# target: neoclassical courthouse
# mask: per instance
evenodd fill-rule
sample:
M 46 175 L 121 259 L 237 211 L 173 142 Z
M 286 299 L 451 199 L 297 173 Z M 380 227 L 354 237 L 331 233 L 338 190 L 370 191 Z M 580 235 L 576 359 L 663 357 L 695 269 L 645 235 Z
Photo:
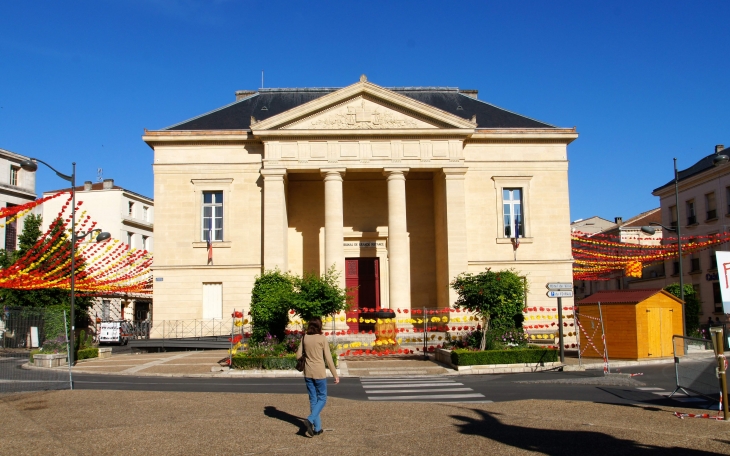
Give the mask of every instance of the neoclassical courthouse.
M 572 282 L 567 145 L 577 138 L 576 128 L 560 128 L 505 110 L 478 99 L 476 90 L 438 87 L 383 88 L 361 77 L 359 82 L 344 88 L 267 89 L 236 92 L 236 102 L 162 130 L 145 131 L 143 139 L 154 151 L 155 207 L 154 320 L 227 318 L 234 308 L 248 310 L 253 282 L 262 271 L 277 268 L 297 273 L 322 272 L 333 265 L 341 273 L 342 285 L 357 286 L 355 299 L 360 307 L 401 308 L 447 308 L 457 297 L 448 284 L 459 272 L 514 268 L 525 275 L 530 285 L 527 306 L 554 306 L 556 301 L 545 296 L 546 281 Z M 208 261 L 207 239 L 212 239 L 212 262 Z

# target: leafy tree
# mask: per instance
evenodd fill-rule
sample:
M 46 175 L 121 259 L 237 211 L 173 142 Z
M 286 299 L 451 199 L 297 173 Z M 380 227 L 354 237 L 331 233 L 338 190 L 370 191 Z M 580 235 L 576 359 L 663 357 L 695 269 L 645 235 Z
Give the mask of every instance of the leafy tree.
M 684 293 L 685 303 L 684 307 L 686 328 L 685 329 L 685 334 L 689 335 L 693 334 L 699 330 L 700 322 L 700 303 L 699 298 L 692 285 L 686 284 L 684 286 Z M 666 286 L 664 290 L 677 297 L 681 296 L 679 283 L 674 283 Z
M 70 309 L 70 294 L 69 290 L 55 289 L 21 290 L 0 288 L 0 301 L 3 306 L 29 308 L 60 308 Z M 18 249 L 14 251 L 0 250 L 0 267 L 7 268 L 26 255 L 34 255 L 50 248 L 50 241 L 46 239 L 36 247 L 36 244 L 43 234 L 41 230 L 42 219 L 40 215 L 29 214 L 25 218 L 24 228 L 19 237 Z M 92 303 L 90 298 L 77 291 L 75 299 L 75 312 L 77 325 L 84 326 L 88 317 L 88 309 Z M 56 219 L 52 226 L 51 237 L 63 229 L 63 223 L 61 219 Z M 59 250 L 59 255 L 70 255 L 70 241 L 67 241 Z M 49 264 L 39 264 L 38 269 L 46 272 L 56 266 Z M 77 254 L 76 259 L 77 268 L 84 264 L 84 258 Z
M 322 277 L 312 273 L 306 273 L 302 276 L 292 276 L 295 293 L 294 291 L 291 307 L 303 320 L 308 320 L 314 317 L 322 317 L 335 314 L 348 308 L 348 298 L 346 289 L 339 286 L 339 274 L 333 265 Z
M 267 271 L 256 278 L 252 292 L 251 304 L 252 330 L 251 341 L 255 343 L 263 342 L 268 334 L 276 337 L 279 341 L 283 340 L 288 320 L 288 313 L 293 293 L 292 277 L 277 270 Z
M 477 274 L 463 273 L 457 276 L 450 285 L 459 295 L 454 307 L 475 311 L 483 320 L 484 324 L 480 349 L 484 349 L 487 330 L 492 329 L 505 331 L 514 328 L 519 324 L 527 289 L 524 279 L 513 269 L 494 272 L 489 268 L 485 271 Z

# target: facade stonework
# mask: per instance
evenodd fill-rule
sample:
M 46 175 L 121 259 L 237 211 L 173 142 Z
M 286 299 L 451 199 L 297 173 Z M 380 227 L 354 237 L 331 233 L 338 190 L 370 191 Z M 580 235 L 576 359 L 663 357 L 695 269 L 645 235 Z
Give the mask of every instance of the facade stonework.
M 156 247 L 154 265 L 154 320 L 199 319 L 209 313 L 210 298 L 204 296 L 205 285 L 214 285 L 220 294 L 219 316 L 226 317 L 235 309 L 248 309 L 254 279 L 264 270 L 322 273 L 332 266 L 340 272 L 343 286 L 356 273 L 356 264 L 376 264 L 376 298 L 379 308 L 446 308 L 457 299 L 449 284 L 458 273 L 513 268 L 525 275 L 530 286 L 528 306 L 555 306 L 543 291 L 546 281 L 572 281 L 571 234 L 565 230 L 569 217 L 567 145 L 578 137 L 574 129 L 558 128 L 505 111 L 451 89 L 387 89 L 363 80 L 342 89 L 282 89 L 247 93 L 234 104 L 164 130 L 146 131 L 143 138 L 154 151 Z M 212 242 L 213 262 L 208 261 L 206 232 L 221 225 L 223 235 Z M 277 101 L 292 95 L 313 98 L 277 112 Z M 429 103 L 425 94 L 455 101 L 453 105 Z M 217 199 L 222 198 L 222 206 L 210 208 Z M 508 207 L 519 215 L 505 216 Z M 362 258 L 378 260 L 357 263 Z

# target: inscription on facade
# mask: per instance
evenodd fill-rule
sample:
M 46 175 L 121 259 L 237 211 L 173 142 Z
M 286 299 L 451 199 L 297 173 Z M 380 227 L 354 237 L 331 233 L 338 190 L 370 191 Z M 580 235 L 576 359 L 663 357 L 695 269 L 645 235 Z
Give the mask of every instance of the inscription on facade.
M 385 241 L 346 241 L 343 243 L 344 247 L 372 248 L 385 247 Z

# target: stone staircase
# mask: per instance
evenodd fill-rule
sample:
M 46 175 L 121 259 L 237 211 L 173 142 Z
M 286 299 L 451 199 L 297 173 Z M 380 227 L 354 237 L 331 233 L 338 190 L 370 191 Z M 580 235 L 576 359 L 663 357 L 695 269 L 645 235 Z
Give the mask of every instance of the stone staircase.
M 385 377 L 439 375 L 448 374 L 450 371 L 434 361 L 416 357 L 390 357 L 386 359 L 378 359 L 356 360 L 352 358 L 345 358 L 349 377 Z

